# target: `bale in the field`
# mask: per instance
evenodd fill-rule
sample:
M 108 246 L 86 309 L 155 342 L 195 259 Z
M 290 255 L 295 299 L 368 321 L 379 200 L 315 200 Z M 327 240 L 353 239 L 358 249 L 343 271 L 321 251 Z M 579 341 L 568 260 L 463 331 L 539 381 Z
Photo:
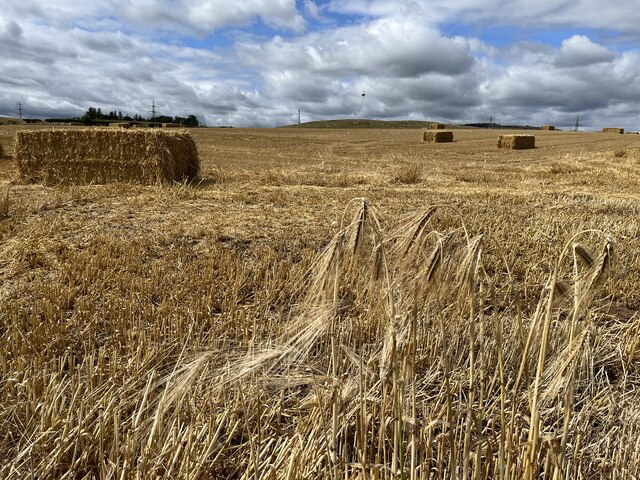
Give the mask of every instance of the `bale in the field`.
M 535 136 L 531 135 L 500 135 L 497 146 L 498 148 L 515 149 L 530 149 L 535 148 Z
M 552 131 L 556 130 L 556 127 L 553 125 L 542 125 L 542 130 L 548 131 Z
M 1 143 L 0 146 L 0 159 L 3 158 L 4 158 L 4 151 Z
M 609 133 L 622 134 L 624 133 L 624 129 L 622 128 L 616 128 L 606 127 L 602 129 L 602 133 Z
M 436 131 L 432 130 L 428 130 L 423 133 L 423 141 L 426 142 L 444 143 L 453 142 L 453 132 L 449 131 L 442 131 L 438 130 Z
M 434 130 L 443 129 L 445 128 L 445 124 L 437 123 L 431 123 L 430 125 L 430 129 Z
M 87 183 L 131 182 L 150 184 L 194 179 L 199 173 L 199 160 L 196 145 L 187 131 L 166 131 L 146 129 L 127 130 L 106 128 L 76 129 L 21 131 L 16 134 L 15 145 L 15 156 L 21 178 L 26 181 L 33 182 L 81 184 Z
M 109 127 L 112 128 L 118 128 L 127 129 L 131 127 L 131 124 L 126 122 L 112 122 L 114 123 L 109 123 Z
M 179 124 L 175 123 L 162 123 L 162 128 L 181 128 L 183 127 Z

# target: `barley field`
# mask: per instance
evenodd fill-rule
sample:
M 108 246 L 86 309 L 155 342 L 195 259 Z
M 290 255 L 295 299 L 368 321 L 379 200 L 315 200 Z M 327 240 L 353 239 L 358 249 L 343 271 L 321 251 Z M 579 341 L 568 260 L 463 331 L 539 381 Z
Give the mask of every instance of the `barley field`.
M 13 136 L 21 127 L 1 126 L 0 141 L 6 155 L 0 162 L 0 479 L 152 479 L 638 479 L 640 472 L 640 135 L 537 131 L 535 150 L 497 150 L 498 130 L 455 130 L 454 144 L 423 143 L 420 129 L 191 129 L 201 159 L 201 175 L 198 181 L 161 187 L 119 183 L 103 185 L 42 185 L 21 183 L 13 158 Z

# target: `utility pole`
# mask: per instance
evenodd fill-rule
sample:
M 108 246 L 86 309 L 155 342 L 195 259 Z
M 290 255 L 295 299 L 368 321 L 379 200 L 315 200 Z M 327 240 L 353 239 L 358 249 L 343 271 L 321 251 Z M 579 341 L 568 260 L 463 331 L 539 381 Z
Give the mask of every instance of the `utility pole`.
M 16 108 L 16 112 L 18 113 L 19 119 L 23 120 L 24 111 L 24 107 L 22 103 L 20 102 L 18 102 Z
M 579 118 L 577 115 L 575 127 L 574 131 L 577 132 L 579 131 Z
M 297 121 L 298 125 L 301 125 L 301 111 L 302 110 L 298 109 L 298 114 Z

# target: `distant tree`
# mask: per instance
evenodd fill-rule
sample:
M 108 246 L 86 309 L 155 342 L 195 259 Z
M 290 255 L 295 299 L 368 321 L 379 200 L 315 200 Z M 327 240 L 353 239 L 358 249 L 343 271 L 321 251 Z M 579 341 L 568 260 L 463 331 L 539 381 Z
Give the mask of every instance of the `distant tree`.
M 191 114 L 191 115 L 188 116 L 184 123 L 184 125 L 192 127 L 197 127 L 199 126 L 199 122 L 197 116 Z
M 118 111 L 117 117 L 119 120 L 123 120 L 123 116 L 121 111 Z

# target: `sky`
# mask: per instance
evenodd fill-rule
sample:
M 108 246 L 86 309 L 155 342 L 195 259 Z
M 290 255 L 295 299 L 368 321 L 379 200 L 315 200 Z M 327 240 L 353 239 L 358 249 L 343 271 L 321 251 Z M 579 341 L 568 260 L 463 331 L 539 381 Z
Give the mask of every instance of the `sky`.
M 300 108 L 302 122 L 339 118 L 411 119 L 453 123 L 550 124 L 572 129 L 578 116 L 584 130 L 597 130 L 607 125 L 640 131 L 640 9 L 636 0 L 509 0 L 3 0 L 0 10 L 0 116 L 16 116 L 16 103 L 23 103 L 26 116 L 38 118 L 79 116 L 92 106 L 103 110 L 148 116 L 153 101 L 159 114 L 174 116 L 195 115 L 209 126 L 268 127 L 295 123 Z

